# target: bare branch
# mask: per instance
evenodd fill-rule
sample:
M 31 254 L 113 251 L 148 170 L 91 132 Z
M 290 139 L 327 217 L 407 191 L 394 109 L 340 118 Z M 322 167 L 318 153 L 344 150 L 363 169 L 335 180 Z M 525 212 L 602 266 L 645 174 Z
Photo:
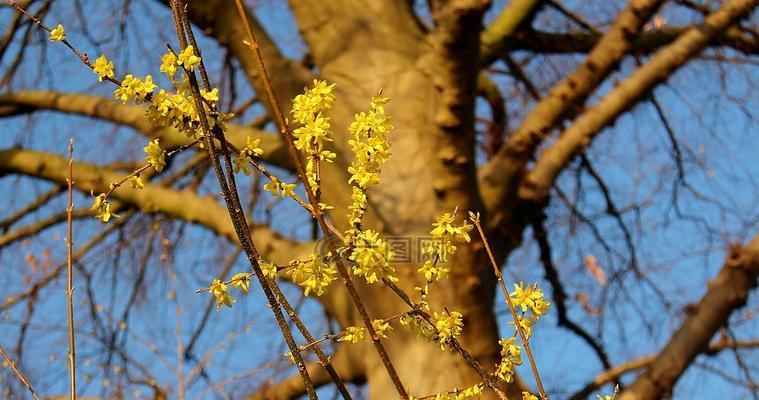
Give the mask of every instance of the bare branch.
M 679 329 L 674 333 L 669 342 L 651 363 L 649 368 L 621 393 L 619 400 L 637 400 L 656 399 L 669 396 L 676 382 L 697 356 L 707 350 L 709 341 L 719 328 L 725 326 L 731 313 L 745 304 L 751 290 L 757 286 L 757 277 L 759 277 L 759 234 L 747 246 L 736 246 L 731 249 L 722 269 L 714 280 L 710 282 L 706 293 L 698 304 L 692 308 Z
M 619 115 L 630 108 L 658 84 L 667 78 L 706 47 L 711 40 L 750 12 L 759 2 L 755 0 L 734 0 L 727 3 L 717 11 L 708 16 L 702 25 L 686 32 L 674 42 L 660 51 L 647 63 L 638 69 L 600 101 L 577 118 L 572 125 L 561 134 L 559 139 L 542 154 L 533 170 L 529 174 L 520 189 L 520 197 L 540 201 L 546 197 L 556 178 L 570 160 L 589 146 L 592 141 L 605 127 L 614 122 Z
M 520 29 L 526 26 L 542 5 L 543 0 L 512 0 L 501 11 L 496 18 L 482 33 L 481 37 L 480 60 L 480 65 L 488 65 L 494 61 L 503 50 L 511 41 L 507 39 Z
M 151 122 L 145 114 L 145 110 L 142 106 L 120 104 L 110 99 L 86 94 L 37 91 L 22 91 L 10 94 L 0 95 L 0 117 L 17 115 L 42 110 L 51 110 L 97 118 L 132 127 L 151 139 L 160 139 L 162 147 L 172 149 L 191 143 L 193 139 L 170 127 L 161 127 Z M 226 136 L 228 141 L 238 147 L 244 147 L 248 136 L 254 138 L 261 139 L 261 147 L 265 149 L 263 160 L 274 165 L 290 169 L 290 163 L 286 148 L 278 134 L 272 133 L 236 124 L 227 124 Z

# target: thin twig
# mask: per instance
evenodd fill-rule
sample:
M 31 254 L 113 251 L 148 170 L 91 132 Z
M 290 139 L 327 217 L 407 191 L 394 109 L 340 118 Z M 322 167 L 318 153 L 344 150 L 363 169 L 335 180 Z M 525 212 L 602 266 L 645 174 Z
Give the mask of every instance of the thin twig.
M 521 325 L 520 325 L 518 316 L 500 271 L 494 258 L 488 242 L 480 224 L 479 217 L 472 214 L 470 214 L 471 219 L 478 232 L 483 243 L 491 264 L 509 308 L 513 318 L 515 327 L 521 338 L 530 363 L 531 368 L 538 387 L 539 392 L 543 400 L 547 400 L 548 398 L 545 392 L 529 343 L 528 339 Z
M 67 236 L 66 240 L 67 250 L 67 287 L 66 292 L 67 298 L 68 320 L 69 356 L 70 390 L 70 400 L 76 400 L 76 362 L 73 305 L 73 220 L 72 216 L 73 206 L 73 139 L 69 138 L 69 145 L 68 176 L 67 178 L 68 194 L 67 221 Z
M 14 362 L 10 359 L 5 351 L 0 344 L 0 353 L 11 368 L 21 381 L 26 387 L 29 391 L 35 400 L 40 400 L 40 398 L 30 384 L 23 374 L 17 368 Z
M 286 143 L 297 172 L 303 183 L 316 219 L 325 235 L 330 235 L 328 226 L 307 177 L 301 160 L 295 148 L 292 134 L 282 111 L 278 105 L 268 73 L 257 41 L 246 16 L 244 7 L 241 0 L 235 0 L 237 8 L 248 38 L 248 44 L 254 55 L 269 102 L 274 112 L 277 124 Z M 373 344 L 393 383 L 400 397 L 406 399 L 408 395 L 389 357 L 373 327 L 372 322 L 364 305 L 361 300 L 348 272 L 341 258 L 337 258 L 336 266 L 370 336 Z M 337 254 L 337 249 L 333 240 L 327 240 L 329 249 L 333 254 Z
M 219 129 L 211 130 L 195 73 L 185 69 L 186 74 L 190 82 L 191 93 L 195 101 L 201 127 L 211 162 L 237 236 L 257 277 L 293 357 L 310 399 L 318 399 L 316 392 L 296 343 L 282 313 L 275 295 L 266 281 L 259 263 L 260 256 L 253 242 L 236 186 L 228 149 L 223 132 Z M 194 42 L 191 29 L 186 31 L 183 19 L 187 19 L 185 3 L 179 0 L 173 0 L 171 4 L 178 38 L 182 48 L 186 48 L 188 43 L 187 36 Z M 212 135 L 220 140 L 222 153 L 227 173 L 226 177 L 219 161 L 219 155 L 212 140 Z M 201 57 L 200 70 L 204 69 L 203 62 Z M 204 84 L 209 85 L 205 78 Z

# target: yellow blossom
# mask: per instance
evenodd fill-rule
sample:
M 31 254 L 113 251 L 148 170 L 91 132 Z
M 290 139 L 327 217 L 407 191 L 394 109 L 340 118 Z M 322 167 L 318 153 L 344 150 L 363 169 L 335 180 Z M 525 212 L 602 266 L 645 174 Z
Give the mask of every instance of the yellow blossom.
M 231 285 L 239 288 L 243 293 L 247 296 L 250 285 L 250 274 L 244 273 L 238 273 L 232 277 L 230 283 Z
M 221 310 L 222 304 L 230 308 L 235 301 L 235 299 L 228 294 L 228 289 L 227 285 L 222 282 L 218 279 L 214 279 L 209 289 L 211 293 L 215 296 L 217 303 L 217 310 Z
M 324 143 L 332 140 L 330 136 L 330 118 L 323 113 L 331 108 L 335 97 L 332 93 L 335 84 L 328 85 L 325 81 L 313 80 L 313 88 L 305 88 L 304 93 L 297 96 L 293 101 L 292 113 L 295 119 L 301 126 L 293 130 L 296 148 L 307 155 L 306 174 L 309 184 L 315 193 L 318 189 L 319 181 L 316 160 L 330 162 L 336 157 L 335 153 L 324 149 Z
M 146 161 L 154 167 L 156 171 L 161 172 L 166 165 L 165 156 L 165 151 L 160 147 L 159 142 L 159 138 L 149 142 L 147 146 L 143 148 L 146 155 Z
M 432 236 L 440 238 L 448 235 L 453 237 L 457 242 L 470 242 L 470 237 L 468 233 L 473 229 L 473 226 L 464 222 L 459 226 L 457 227 L 453 225 L 455 214 L 447 213 L 443 213 L 433 225 L 433 229 L 430 233 Z
M 536 396 L 531 394 L 531 393 L 524 391 L 522 393 L 522 400 L 538 400 L 540 399 Z
M 378 337 L 383 338 L 388 338 L 387 333 L 393 329 L 391 325 L 387 321 L 380 319 L 376 319 L 372 321 L 372 326 L 374 330 Z
M 139 175 L 135 175 L 130 177 L 130 183 L 132 188 L 135 189 L 143 189 L 144 187 L 144 183 L 142 179 Z
M 106 78 L 114 78 L 114 62 L 110 61 L 103 55 L 102 55 L 96 59 L 92 66 L 93 72 L 97 74 L 99 82 L 102 82 Z
M 355 158 L 348 170 L 351 175 L 348 183 L 353 183 L 364 189 L 378 184 L 382 165 L 387 161 L 390 156 L 389 150 L 391 146 L 386 135 L 392 128 L 390 124 L 390 118 L 384 115 L 384 105 L 390 100 L 386 97 L 378 95 L 372 98 L 370 111 L 355 114 L 354 120 L 348 128 L 353 137 L 349 142 Z
M 62 41 L 66 39 L 66 36 L 62 24 L 58 24 L 56 28 L 50 31 L 50 35 L 49 39 L 52 41 Z
M 367 283 L 373 283 L 383 279 L 387 279 L 394 282 L 398 280 L 394 275 L 395 270 L 390 264 L 393 257 L 393 252 L 389 248 L 386 242 L 379 238 L 379 233 L 371 230 L 367 230 L 357 233 L 355 247 L 349 258 L 350 260 L 355 262 L 353 269 L 354 274 L 362 276 L 366 279 Z
M 457 338 L 463 332 L 463 317 L 461 313 L 454 311 L 446 312 L 441 313 L 435 312 L 434 317 L 435 327 L 438 332 L 438 342 L 443 350 L 445 344 L 450 340 Z
M 215 105 L 218 100 L 219 100 L 218 93 L 218 88 L 214 88 L 209 92 L 202 89 L 200 91 L 201 96 L 207 101 Z
M 136 77 L 131 74 L 127 74 L 121 82 L 121 86 L 114 91 L 114 96 L 116 99 L 120 99 L 125 103 L 131 100 L 134 100 L 138 103 L 142 102 L 148 95 L 152 93 L 156 86 L 152 81 L 152 75 L 147 75 L 144 81 Z
M 461 391 L 456 394 L 455 400 L 476 399 L 481 399 L 483 392 L 483 384 L 480 383 L 473 386 L 465 389 Z
M 194 54 L 194 49 L 192 45 L 190 45 L 183 50 L 179 55 L 177 59 L 177 65 L 181 65 L 189 71 L 191 71 L 200 64 L 201 59 Z
M 510 294 L 513 303 L 516 308 L 521 306 L 522 312 L 526 312 L 528 309 L 532 311 L 535 316 L 539 317 L 545 314 L 551 303 L 544 300 L 544 293 L 538 287 L 536 283 L 532 286 L 523 287 L 525 286 L 521 281 L 519 285 L 514 284 L 515 291 Z
M 160 71 L 165 73 L 172 80 L 177 70 L 177 58 L 175 54 L 171 51 L 161 56 L 162 63 L 160 67 Z
M 118 217 L 118 214 L 112 214 L 110 208 L 110 204 L 104 192 L 101 195 L 96 196 L 92 206 L 91 205 L 91 210 L 96 213 L 96 217 L 103 223 L 107 223 L 111 217 Z
M 423 275 L 428 282 L 435 282 L 448 276 L 449 270 L 446 266 L 438 263 L 435 263 L 431 260 L 425 260 L 422 265 L 418 268 L 417 272 Z
M 318 256 L 312 254 L 308 261 L 297 263 L 294 267 L 287 270 L 287 274 L 289 274 L 294 282 L 304 288 L 304 293 L 307 297 L 312 291 L 317 296 L 321 296 L 329 285 L 336 279 L 337 271 L 333 265 L 324 263 Z
M 501 347 L 500 356 L 501 354 L 501 359 L 499 363 L 496 367 L 495 376 L 499 379 L 509 383 L 513 381 L 515 371 L 515 367 L 522 364 L 521 353 L 521 347 L 516 345 L 516 337 L 511 337 L 507 339 L 500 339 L 499 344 Z
M 252 163 L 252 157 L 260 157 L 264 151 L 260 147 L 261 139 L 254 139 L 249 136 L 247 139 L 247 144 L 234 159 L 234 165 L 233 169 L 235 173 L 242 171 L 245 175 L 249 175 L 251 171 L 250 163 Z
M 276 278 L 277 274 L 277 267 L 275 263 L 271 262 L 262 262 L 260 265 L 261 268 L 263 273 L 266 278 L 272 280 Z
M 366 331 L 364 327 L 358 327 L 350 326 L 345 329 L 343 334 L 336 340 L 340 342 L 344 342 L 357 343 L 362 340 L 366 337 Z
M 272 176 L 271 182 L 264 184 L 263 189 L 270 192 L 274 196 L 288 197 L 288 196 L 292 197 L 296 196 L 294 190 L 297 184 L 290 184 L 279 181 L 276 177 Z

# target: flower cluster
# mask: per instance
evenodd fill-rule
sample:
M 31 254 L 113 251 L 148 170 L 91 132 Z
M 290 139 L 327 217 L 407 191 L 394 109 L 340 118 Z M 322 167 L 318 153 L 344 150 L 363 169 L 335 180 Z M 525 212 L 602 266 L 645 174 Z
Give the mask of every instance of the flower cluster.
M 515 291 L 510 294 L 511 300 L 515 308 L 521 307 L 522 315 L 518 316 L 518 323 L 528 338 L 531 336 L 533 327 L 539 318 L 545 315 L 551 303 L 544 300 L 544 293 L 538 288 L 537 283 L 532 286 L 525 286 L 521 281 L 518 285 L 514 284 Z
M 217 303 L 217 310 L 221 310 L 222 304 L 230 308 L 235 301 L 233 297 L 229 295 L 228 290 L 228 286 L 224 283 L 218 279 L 214 279 L 209 289 L 210 291 L 216 299 Z
M 142 149 L 146 155 L 145 159 L 157 172 L 161 172 L 164 168 L 166 166 L 166 162 L 165 158 L 166 154 L 159 144 L 159 139 L 156 139 L 147 143 L 149 144 Z
M 482 398 L 484 387 L 483 383 L 480 383 L 464 389 L 463 390 L 455 389 L 451 392 L 441 393 L 436 394 L 435 400 L 463 400 L 478 399 Z
M 363 327 L 350 326 L 345 329 L 343 334 L 336 340 L 339 342 L 349 342 L 354 344 L 359 342 L 366 337 L 366 329 Z
M 281 182 L 273 175 L 269 183 L 264 184 L 263 189 L 269 192 L 275 196 L 288 197 L 294 197 L 295 193 L 294 190 L 297 184 L 290 184 L 283 182 Z
M 144 80 L 133 76 L 132 74 L 127 74 L 122 81 L 120 87 L 114 91 L 114 98 L 119 99 L 123 102 L 126 103 L 133 100 L 138 104 L 142 102 L 150 93 L 150 96 L 157 86 L 153 83 L 151 75 L 147 75 Z
M 538 400 L 540 399 L 536 396 L 528 392 L 524 391 L 522 393 L 522 400 Z
M 118 217 L 118 215 L 111 213 L 111 206 L 106 195 L 103 193 L 97 196 L 96 196 L 91 209 L 96 215 L 96 216 L 101 222 L 106 223 L 113 217 Z
M 177 65 L 183 66 L 186 70 L 191 71 L 199 65 L 201 61 L 201 58 L 195 55 L 194 47 L 191 45 L 185 48 L 178 56 L 176 60 Z
M 463 222 L 458 226 L 454 225 L 456 212 L 453 213 L 445 213 L 438 218 L 433 224 L 433 228 L 430 232 L 431 236 L 440 240 L 427 241 L 422 249 L 425 260 L 419 268 L 418 272 L 423 275 L 428 282 L 438 281 L 447 276 L 449 270 L 445 264 L 448 260 L 448 256 L 454 253 L 457 248 L 456 244 L 470 242 L 469 232 L 473 229 L 472 225 Z
M 247 144 L 234 159 L 234 165 L 233 169 L 235 173 L 242 171 L 247 177 L 251 172 L 251 168 L 250 163 L 252 163 L 254 157 L 259 157 L 264 153 L 263 149 L 259 147 L 261 139 L 254 139 L 250 137 L 247 137 Z
M 176 93 L 171 93 L 161 89 L 152 99 L 147 111 L 147 115 L 160 126 L 171 126 L 184 133 L 189 137 L 197 137 L 200 130 L 200 120 L 195 102 L 192 96 L 188 80 L 179 81 L 174 79 L 175 74 L 180 66 L 184 67 L 187 71 L 191 71 L 200 64 L 201 58 L 195 55 L 193 46 L 188 46 L 178 56 L 170 51 L 162 56 L 160 70 L 166 74 L 176 88 Z M 212 128 L 218 126 L 224 128 L 223 122 L 229 119 L 234 115 L 221 113 L 216 108 L 216 103 L 219 99 L 217 87 L 209 91 L 203 90 L 199 91 L 204 101 L 204 107 Z
M 106 58 L 105 55 L 102 55 L 96 59 L 92 66 L 93 72 L 98 75 L 99 83 L 105 78 L 114 78 L 114 63 Z
M 374 330 L 378 337 L 383 338 L 388 338 L 387 333 L 393 329 L 389 322 L 382 319 L 376 319 L 372 321 L 372 326 Z
M 250 287 L 251 279 L 251 274 L 247 273 L 237 273 L 226 283 L 218 279 L 214 279 L 208 289 L 211 294 L 216 298 L 217 304 L 217 310 L 220 310 L 223 305 L 231 308 L 233 303 L 236 301 L 228 292 L 228 284 L 239 289 L 244 295 L 247 295 Z
M 374 283 L 381 280 L 386 279 L 394 282 L 398 280 L 394 275 L 395 270 L 390 263 L 393 257 L 393 252 L 388 247 L 388 243 L 379 237 L 379 233 L 371 230 L 360 231 L 356 238 L 355 247 L 350 255 L 349 259 L 355 262 L 353 269 L 354 274 L 364 277 L 368 283 Z
M 276 278 L 278 271 L 277 266 L 275 263 L 271 262 L 263 262 L 259 264 L 263 273 L 264 277 L 270 280 L 274 280 Z
M 293 130 L 296 148 L 307 155 L 306 176 L 312 189 L 316 194 L 319 189 L 319 180 L 318 161 L 332 162 L 337 154 L 324 149 L 325 142 L 331 141 L 330 132 L 331 125 L 329 116 L 325 115 L 325 111 L 331 109 L 335 98 L 333 91 L 335 84 L 328 85 L 325 81 L 313 80 L 313 88 L 304 88 L 304 94 L 297 95 L 293 102 L 292 113 L 294 118 L 301 126 Z
M 333 265 L 326 263 L 313 253 L 308 261 L 296 263 L 293 267 L 283 272 L 290 276 L 294 282 L 305 289 L 304 293 L 307 297 L 312 291 L 317 296 L 321 296 L 329 285 L 336 279 L 337 271 Z
M 387 161 L 390 156 L 389 150 L 391 146 L 386 134 L 393 128 L 390 124 L 390 117 L 385 116 L 384 106 L 390 99 L 379 94 L 372 97 L 369 111 L 355 114 L 354 119 L 349 128 L 352 138 L 349 143 L 354 154 L 354 159 L 348 169 L 351 176 L 348 181 L 353 185 L 351 198 L 353 203 L 349 206 L 350 213 L 348 218 L 351 228 L 345 233 L 349 241 L 353 240 L 359 229 L 360 224 L 367 207 L 367 198 L 366 193 L 369 187 L 378 184 L 382 165 Z
M 56 28 L 55 28 L 50 31 L 50 35 L 49 37 L 50 41 L 62 41 L 66 39 L 66 36 L 64 31 L 64 27 L 60 24 L 58 24 Z
M 387 138 L 387 134 L 392 128 L 389 117 L 384 115 L 384 106 L 390 99 L 378 94 L 371 99 L 371 109 L 367 112 L 361 112 L 355 115 L 354 120 L 348 129 L 354 138 L 348 141 L 356 158 L 348 169 L 351 176 L 348 183 L 355 183 L 363 189 L 379 184 L 379 177 L 382 165 L 387 161 L 390 156 L 389 150 L 391 146 Z
M 440 345 L 441 349 L 444 349 L 446 344 L 451 340 L 460 336 L 463 330 L 463 317 L 461 313 L 454 311 L 450 312 L 434 313 L 434 321 L 437 332 L 437 340 Z
M 499 379 L 510 383 L 513 382 L 515 371 L 515 367 L 522 364 L 521 351 L 521 347 L 516 345 L 516 337 L 511 337 L 507 339 L 500 339 L 499 342 L 501 349 L 500 354 L 502 359 L 496 367 L 495 376 Z

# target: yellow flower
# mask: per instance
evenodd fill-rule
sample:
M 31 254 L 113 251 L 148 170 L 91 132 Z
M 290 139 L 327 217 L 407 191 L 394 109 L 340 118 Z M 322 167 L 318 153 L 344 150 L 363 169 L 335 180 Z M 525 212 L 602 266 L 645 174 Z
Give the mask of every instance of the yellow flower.
M 227 285 L 222 282 L 218 279 L 214 279 L 209 289 L 211 293 L 215 296 L 217 303 L 217 310 L 221 310 L 222 304 L 230 308 L 235 301 L 228 293 L 228 289 Z
M 250 274 L 246 273 L 238 273 L 231 278 L 230 284 L 235 287 L 238 287 L 243 293 L 247 296 L 250 285 L 251 280 L 250 278 Z
M 272 280 L 276 278 L 277 274 L 277 268 L 276 264 L 272 262 L 267 262 L 269 263 L 261 263 L 260 266 L 265 277 L 268 279 Z
M 347 170 L 351 174 L 348 182 L 357 185 L 363 189 L 378 184 L 382 165 L 387 161 L 390 156 L 389 150 L 391 146 L 386 135 L 392 128 L 390 124 L 390 118 L 385 116 L 383 105 L 388 102 L 389 98 L 377 95 L 372 98 L 370 111 L 355 114 L 354 120 L 348 128 L 353 137 L 349 142 L 355 158 Z
M 245 175 L 249 175 L 251 172 L 250 164 L 253 157 L 260 157 L 264 151 L 259 146 L 262 139 L 254 139 L 250 137 L 247 137 L 247 144 L 234 159 L 235 164 L 233 168 L 235 173 L 242 171 Z
M 483 384 L 480 383 L 471 387 L 467 388 L 460 392 L 456 394 L 455 400 L 475 399 L 479 399 L 482 397 L 483 389 Z
M 139 175 L 135 175 L 130 177 L 130 183 L 132 188 L 135 189 L 143 189 L 144 187 L 144 183 L 142 179 Z
M 110 204 L 104 193 L 96 196 L 92 206 L 91 207 L 91 211 L 95 212 L 98 219 L 103 223 L 107 223 L 111 217 L 120 217 L 116 214 L 112 214 L 110 208 Z
M 435 282 L 448 276 L 449 270 L 446 266 L 438 263 L 435 263 L 431 260 L 425 260 L 421 267 L 418 268 L 417 272 L 423 275 L 428 282 Z
M 455 311 L 440 313 L 434 312 L 435 327 L 438 332 L 438 342 L 442 349 L 447 342 L 460 336 L 463 330 L 463 317 L 461 313 Z
M 162 63 L 160 67 L 160 71 L 165 73 L 172 80 L 177 70 L 177 58 L 175 54 L 171 51 L 167 52 L 169 53 L 164 54 L 161 58 Z
M 268 183 L 264 184 L 263 189 L 270 192 L 273 196 L 289 197 L 295 197 L 295 193 L 294 190 L 297 184 L 290 184 L 281 182 L 273 175 L 271 181 Z
M 336 279 L 337 271 L 333 265 L 326 264 L 318 257 L 313 253 L 308 261 L 298 264 L 288 272 L 292 277 L 295 283 L 305 288 L 304 294 L 307 296 L 312 292 L 317 296 L 321 296 L 329 285 Z
M 97 74 L 100 83 L 105 78 L 114 78 L 114 62 L 110 61 L 103 55 L 99 56 L 93 64 L 93 72 Z
M 393 252 L 388 247 L 387 243 L 383 240 L 379 238 L 379 233 L 371 230 L 366 230 L 358 233 L 356 237 L 355 247 L 349 258 L 350 260 L 355 262 L 353 269 L 354 274 L 364 277 L 368 283 L 374 283 L 383 279 L 387 279 L 391 281 L 399 280 L 394 276 L 395 270 L 390 264 L 393 257 Z
M 125 103 L 131 100 L 135 100 L 138 104 L 148 95 L 152 93 L 156 86 L 152 81 L 152 75 L 147 75 L 144 81 L 135 77 L 131 74 L 127 74 L 122 81 L 120 87 L 114 91 L 114 96 L 116 99 L 120 99 Z
M 208 92 L 202 89 L 200 91 L 201 96 L 207 101 L 211 103 L 211 104 L 215 104 L 219 99 L 218 94 L 218 88 L 214 88 L 209 92 Z
M 49 39 L 52 41 L 62 41 L 66 39 L 66 36 L 64 31 L 64 27 L 60 24 L 58 24 L 56 28 L 50 31 L 50 35 Z
M 179 55 L 177 59 L 177 64 L 182 66 L 189 71 L 191 71 L 200 64 L 201 59 L 194 54 L 194 49 L 192 45 L 190 45 L 183 50 Z
M 528 392 L 524 391 L 522 393 L 522 400 L 539 400 L 539 398 L 535 396 Z
M 433 225 L 433 230 L 429 233 L 433 236 L 439 238 L 449 234 L 459 242 L 470 242 L 470 237 L 468 233 L 473 229 L 473 225 L 468 224 L 464 221 L 461 226 L 457 227 L 453 226 L 455 215 L 450 213 L 443 213 Z
M 499 379 L 509 383 L 513 381 L 515 371 L 515 367 L 522 364 L 521 353 L 521 347 L 517 346 L 515 337 L 511 337 L 508 339 L 500 339 L 499 342 L 501 349 L 500 353 L 501 359 L 499 363 L 496 367 L 495 376 Z
M 393 329 L 391 325 L 387 321 L 380 319 L 376 319 L 372 321 L 372 326 L 378 337 L 383 338 L 388 338 L 387 333 Z
M 522 282 L 518 285 L 514 284 L 515 291 L 510 294 L 515 307 L 521 307 L 523 313 L 530 309 L 537 318 L 545 314 L 550 306 L 550 302 L 544 301 L 544 293 L 538 288 L 537 283 L 531 286 L 524 287 L 524 283 Z
M 357 343 L 362 340 L 366 337 L 366 331 L 364 327 L 358 327 L 350 326 L 345 329 L 343 334 L 336 340 L 339 342 L 344 342 Z
M 143 148 L 146 155 L 146 161 L 154 167 L 156 171 L 161 172 L 166 165 L 165 156 L 165 151 L 160 147 L 159 142 L 159 138 L 149 142 L 147 146 Z

